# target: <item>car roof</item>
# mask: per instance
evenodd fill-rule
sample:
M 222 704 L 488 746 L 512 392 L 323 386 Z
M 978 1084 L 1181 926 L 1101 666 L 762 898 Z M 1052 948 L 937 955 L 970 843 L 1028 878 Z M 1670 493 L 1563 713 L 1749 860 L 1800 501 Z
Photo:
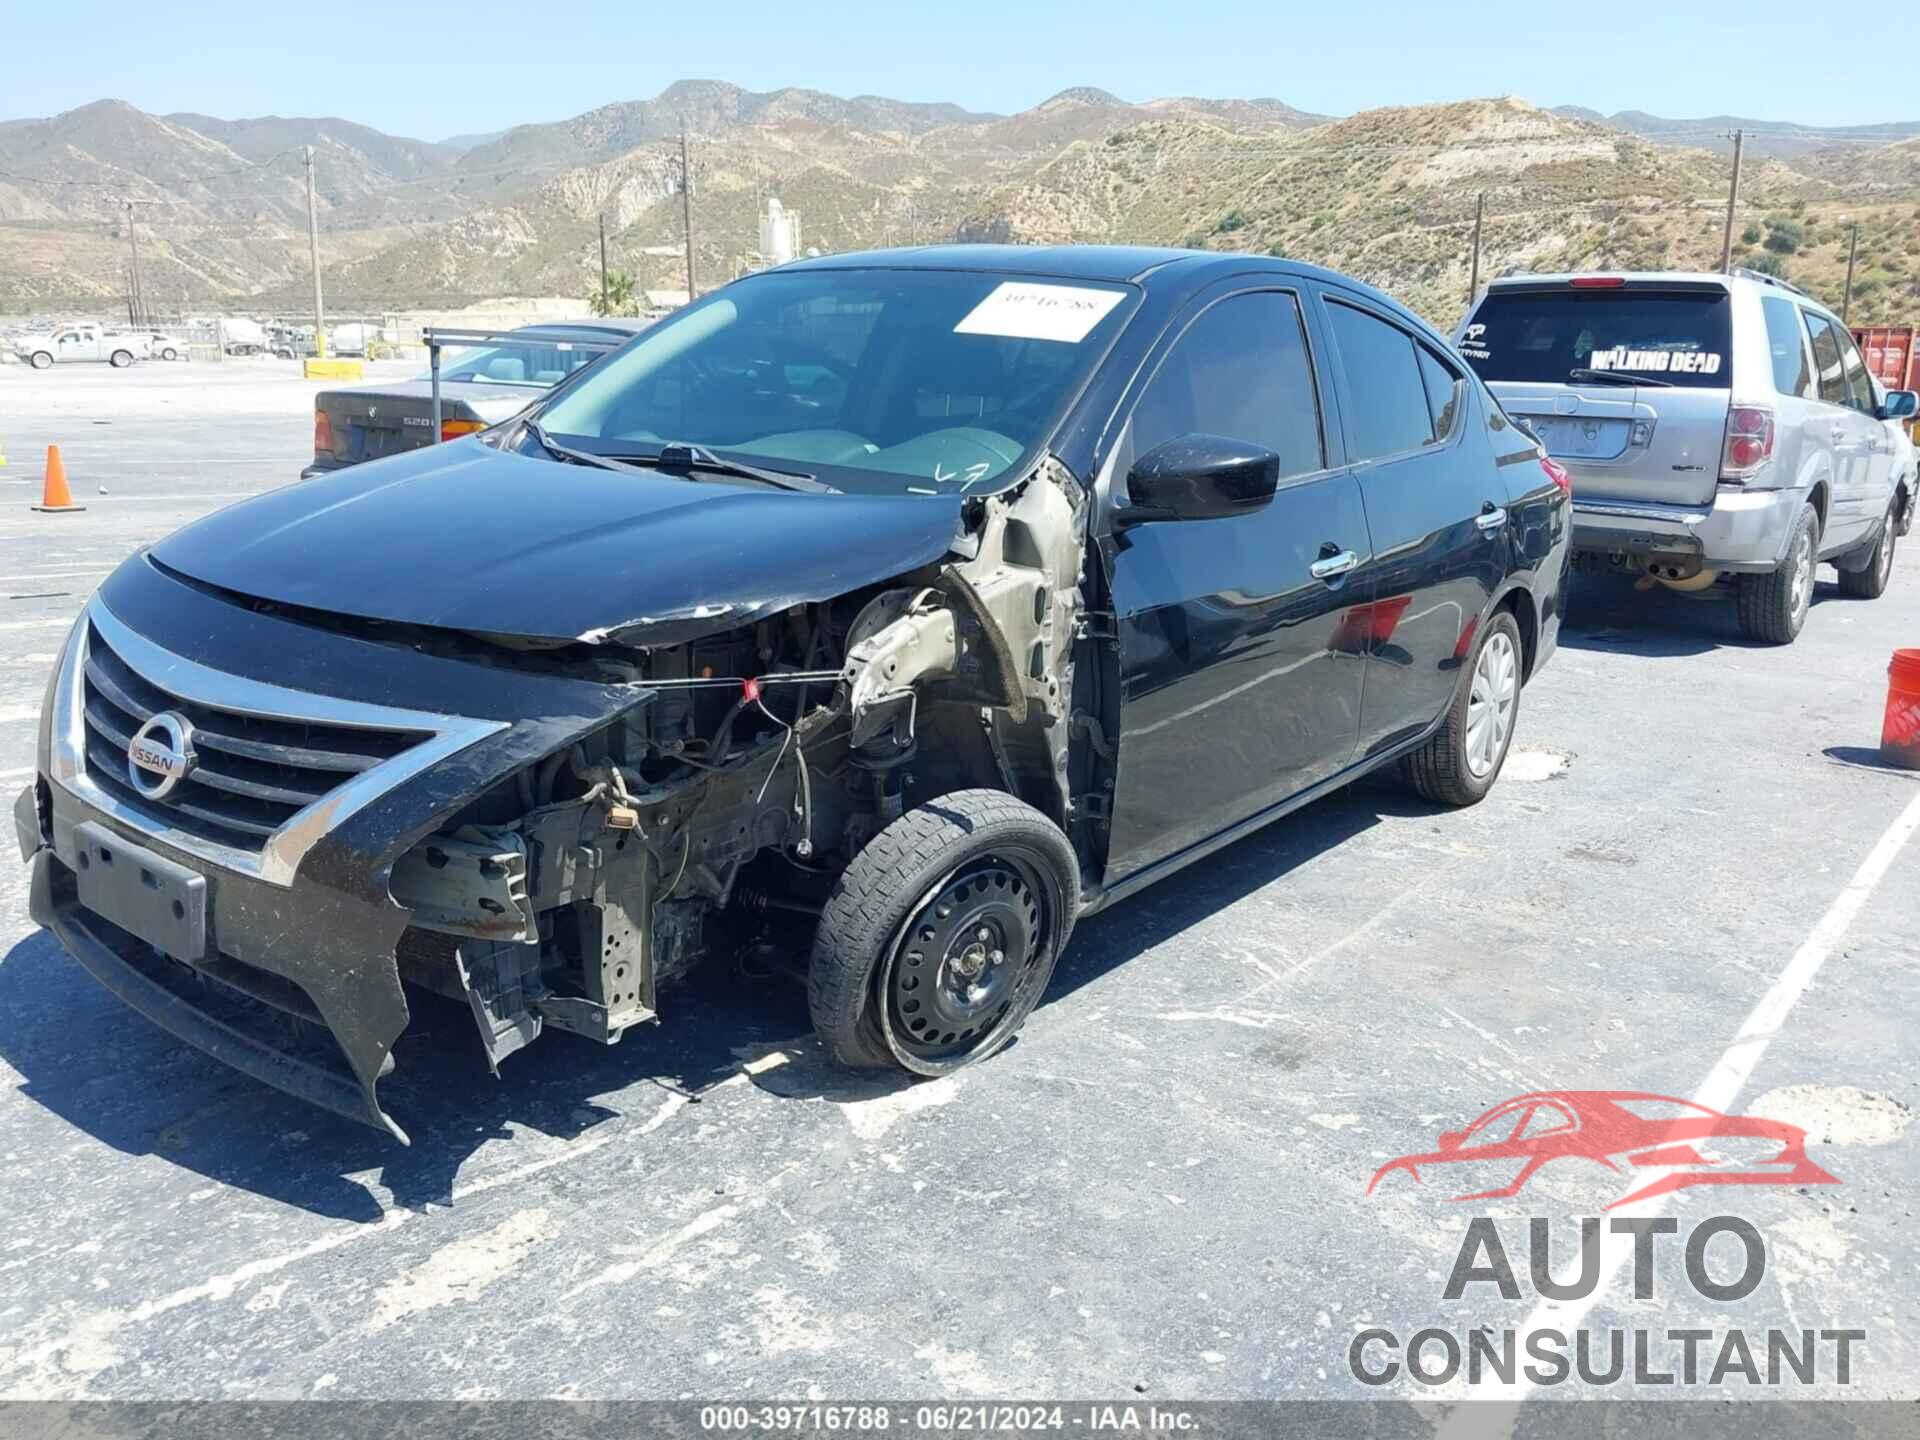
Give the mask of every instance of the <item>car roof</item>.
M 1302 261 L 1240 252 L 1137 246 L 1087 245 L 1030 246 L 998 244 L 956 244 L 853 252 L 809 258 L 778 267 L 780 271 L 845 269 L 956 270 L 1134 284 L 1152 292 L 1192 292 L 1228 275 L 1265 274 L 1311 279 L 1353 291 L 1430 333 L 1438 334 L 1432 326 L 1386 294 L 1350 276 Z
M 541 322 L 517 328 L 508 334 L 530 331 L 550 332 L 560 330 L 568 330 L 592 334 L 610 333 L 633 334 L 647 328 L 653 322 L 636 317 L 593 317 L 591 318 L 550 322 Z
M 1488 282 L 1487 289 L 1536 288 L 1570 284 L 1574 279 L 1597 275 L 1616 277 L 1631 283 L 1667 283 L 1716 286 L 1731 291 L 1742 283 L 1756 287 L 1763 293 L 1773 293 L 1789 297 L 1831 319 L 1838 320 L 1837 314 L 1823 302 L 1796 286 L 1753 271 L 1737 268 L 1732 274 L 1715 271 L 1619 271 L 1613 270 L 1537 273 L 1524 272 L 1498 277 Z

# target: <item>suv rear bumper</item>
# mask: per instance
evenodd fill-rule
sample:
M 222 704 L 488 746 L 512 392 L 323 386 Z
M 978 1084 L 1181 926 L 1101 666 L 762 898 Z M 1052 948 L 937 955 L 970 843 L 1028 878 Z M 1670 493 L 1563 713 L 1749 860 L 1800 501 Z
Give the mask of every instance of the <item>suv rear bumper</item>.
M 1699 560 L 1701 568 L 1756 574 L 1773 570 L 1783 558 L 1797 518 L 1805 503 L 1804 490 L 1749 490 L 1722 485 L 1711 505 L 1695 506 L 1642 501 L 1575 497 L 1573 508 L 1573 543 L 1576 550 L 1644 557 L 1657 555 Z

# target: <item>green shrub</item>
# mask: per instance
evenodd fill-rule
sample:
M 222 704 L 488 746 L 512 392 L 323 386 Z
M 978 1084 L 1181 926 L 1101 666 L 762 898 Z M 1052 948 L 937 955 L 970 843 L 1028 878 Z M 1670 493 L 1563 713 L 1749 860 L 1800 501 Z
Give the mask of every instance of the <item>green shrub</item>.
M 1750 224 L 1741 232 L 1741 239 L 1744 244 L 1751 246 L 1758 244 L 1762 238 L 1762 231 L 1758 226 Z
M 1214 227 L 1214 233 L 1221 234 L 1232 233 L 1245 228 L 1249 222 L 1243 212 L 1236 207 L 1230 210 L 1217 221 Z

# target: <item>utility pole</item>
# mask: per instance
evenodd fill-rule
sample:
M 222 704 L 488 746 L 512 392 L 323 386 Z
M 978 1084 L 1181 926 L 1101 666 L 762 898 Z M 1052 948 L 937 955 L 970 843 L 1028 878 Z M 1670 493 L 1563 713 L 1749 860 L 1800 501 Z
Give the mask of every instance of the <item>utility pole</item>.
M 1483 217 L 1484 211 L 1484 191 L 1476 194 L 1476 207 L 1472 238 L 1472 253 L 1467 303 L 1470 308 L 1477 294 L 1480 269 Z
M 1723 248 L 1721 267 L 1723 273 L 1732 273 L 1732 247 L 1741 171 L 1744 131 L 1737 128 L 1732 134 L 1733 145 L 1731 182 L 1723 238 Z
M 603 209 L 599 215 L 600 303 L 600 312 L 603 316 L 609 313 L 609 292 L 605 216 Z
M 691 219 L 691 179 L 686 128 L 683 121 L 680 136 L 680 175 L 685 243 L 686 281 L 690 304 L 695 297 L 694 240 Z
M 135 218 L 134 202 L 130 199 L 125 202 L 131 255 L 130 286 L 131 290 L 130 303 L 131 324 L 137 328 L 143 323 L 141 318 L 145 312 Z
M 1851 296 L 1853 287 L 1859 235 L 1859 222 L 1853 222 L 1851 226 L 1851 234 L 1843 300 L 1843 309 L 1842 314 L 1843 324 L 1849 320 Z
M 313 299 L 315 334 L 315 354 L 317 358 L 326 358 L 326 344 L 323 315 L 322 286 L 317 233 L 317 215 L 315 194 L 314 149 L 309 145 L 304 148 L 306 179 L 306 198 L 309 229 L 310 257 L 313 280 Z

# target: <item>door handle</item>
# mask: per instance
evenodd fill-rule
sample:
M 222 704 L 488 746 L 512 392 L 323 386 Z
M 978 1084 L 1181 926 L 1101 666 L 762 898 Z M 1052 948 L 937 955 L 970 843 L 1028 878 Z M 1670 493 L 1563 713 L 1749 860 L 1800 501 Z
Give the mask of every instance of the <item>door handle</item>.
M 1494 506 L 1491 502 L 1486 502 L 1482 511 L 1475 519 L 1475 526 L 1483 532 L 1490 533 L 1498 530 L 1506 524 L 1508 516 L 1506 508 Z
M 1313 577 L 1324 581 L 1336 578 L 1354 570 L 1360 563 L 1358 555 L 1352 549 L 1330 554 L 1324 554 L 1310 565 L 1310 573 Z M 1322 550 L 1332 549 L 1330 544 Z

